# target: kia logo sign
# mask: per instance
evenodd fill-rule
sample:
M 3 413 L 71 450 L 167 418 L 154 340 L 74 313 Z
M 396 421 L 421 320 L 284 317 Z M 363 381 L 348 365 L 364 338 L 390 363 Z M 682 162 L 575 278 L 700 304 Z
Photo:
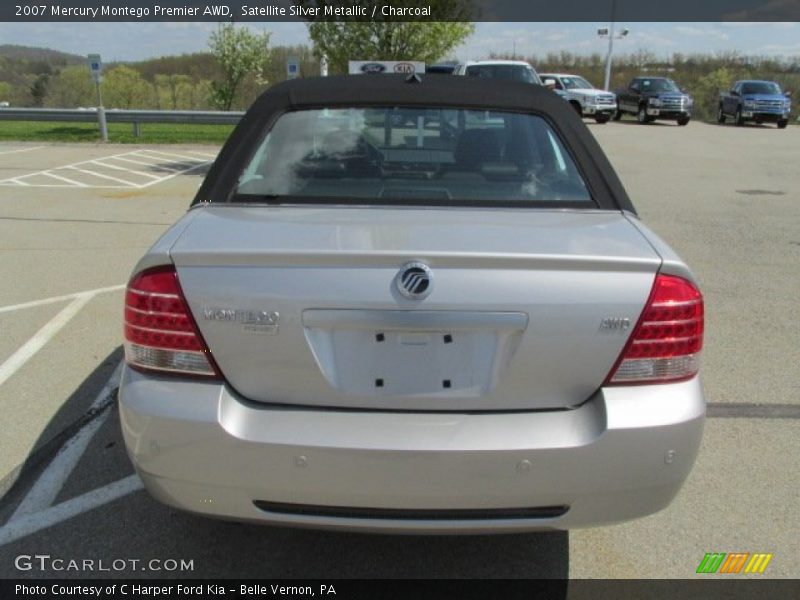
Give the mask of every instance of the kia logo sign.
M 371 74 L 395 74 L 407 76 L 419 73 L 425 73 L 425 62 L 407 60 L 399 61 L 367 60 L 365 61 L 348 61 L 348 73 L 352 75 Z
M 404 63 L 399 63 L 394 66 L 394 72 L 397 73 L 407 74 L 411 74 L 415 72 L 415 68 L 413 64 L 406 62 L 402 62 Z
M 383 73 L 386 68 L 383 64 L 377 63 L 368 63 L 361 66 L 360 70 L 366 74 Z

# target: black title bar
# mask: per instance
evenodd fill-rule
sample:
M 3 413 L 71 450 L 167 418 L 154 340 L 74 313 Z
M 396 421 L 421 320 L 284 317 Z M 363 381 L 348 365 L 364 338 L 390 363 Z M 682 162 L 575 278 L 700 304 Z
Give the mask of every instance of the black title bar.
M 131 22 L 142 21 L 252 22 L 343 21 L 464 21 L 491 22 L 606 22 L 611 20 L 629 22 L 707 22 L 740 21 L 753 22 L 800 21 L 800 0 L 673 0 L 658 2 L 635 0 L 315 0 L 230 0 L 218 3 L 187 0 L 4 0 L 0 4 L 0 22 Z
M 259 600 L 263 599 L 302 600 L 309 598 L 332 600 L 442 600 L 455 599 L 550 600 L 610 598 L 693 600 L 700 598 L 752 599 L 763 600 L 797 598 L 800 593 L 800 580 L 782 580 L 754 579 L 734 576 L 726 579 L 658 580 L 534 580 L 527 579 L 473 580 L 381 580 L 301 579 L 279 580 L 187 579 L 32 579 L 0 580 L 0 596 L 3 600 L 41 598 L 123 600 L 165 598 L 208 600 L 212 598 Z

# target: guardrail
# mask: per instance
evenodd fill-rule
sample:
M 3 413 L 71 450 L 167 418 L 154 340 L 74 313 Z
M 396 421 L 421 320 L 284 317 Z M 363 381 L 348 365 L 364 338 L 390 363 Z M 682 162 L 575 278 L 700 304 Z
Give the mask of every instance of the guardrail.
M 133 132 L 135 137 L 139 137 L 141 123 L 216 124 L 226 124 L 235 125 L 243 116 L 245 112 L 231 111 L 194 111 L 132 110 L 104 109 L 106 122 L 129 123 L 133 124 Z M 97 122 L 99 112 L 95 109 L 0 108 L 0 120 L 35 121 Z

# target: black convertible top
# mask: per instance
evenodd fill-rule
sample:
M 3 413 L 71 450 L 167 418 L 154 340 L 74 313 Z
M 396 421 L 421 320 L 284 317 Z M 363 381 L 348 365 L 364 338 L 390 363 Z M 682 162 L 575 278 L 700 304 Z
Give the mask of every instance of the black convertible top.
M 306 78 L 279 83 L 262 94 L 250 108 L 226 142 L 200 188 L 192 204 L 227 200 L 240 172 L 262 139 L 265 131 L 278 116 L 292 110 L 331 107 L 388 106 L 450 108 L 519 112 L 537 114 L 548 120 L 572 154 L 584 177 L 594 199 L 600 208 L 635 211 L 625 191 L 602 150 L 587 127 L 571 105 L 545 87 L 515 81 L 457 76 L 415 76 L 379 74 Z
M 446 77 L 434 77 L 422 75 L 415 81 L 404 75 L 373 74 L 300 79 L 276 85 L 260 96 L 249 110 L 263 114 L 272 111 L 277 101 L 293 108 L 304 108 L 316 106 L 401 105 L 445 106 L 469 108 L 528 111 L 534 106 L 552 114 L 569 112 L 570 106 L 544 87 L 517 81 L 460 76 Z

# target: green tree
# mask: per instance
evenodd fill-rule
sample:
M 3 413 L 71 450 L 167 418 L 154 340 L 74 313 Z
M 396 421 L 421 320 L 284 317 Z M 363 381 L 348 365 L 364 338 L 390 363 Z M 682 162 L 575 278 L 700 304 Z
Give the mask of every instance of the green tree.
M 358 22 L 345 20 L 333 22 L 325 21 L 314 21 L 308 24 L 309 35 L 314 44 L 315 53 L 318 58 L 327 57 L 332 72 L 346 73 L 348 60 L 415 60 L 429 63 L 439 60 L 474 32 L 474 24 L 469 22 L 470 12 L 464 0 L 441 0 L 433 5 L 434 16 L 441 21 L 420 21 L 408 22 L 401 19 L 395 20 L 390 17 L 380 21 Z M 406 0 L 395 4 L 404 7 L 424 7 L 432 4 L 426 0 Z M 318 6 L 333 5 L 348 5 L 345 1 L 317 0 L 313 3 Z M 351 2 L 366 7 L 369 13 L 374 2 Z M 309 0 L 301 0 L 300 4 L 310 4 Z
M 732 72 L 725 67 L 721 67 L 698 79 L 695 86 L 693 86 L 693 92 L 695 99 L 695 113 L 700 118 L 710 118 L 715 115 L 718 105 L 721 92 L 726 92 L 730 87 L 734 80 L 734 76 Z
M 211 81 L 206 79 L 200 79 L 192 83 L 187 90 L 187 108 L 192 109 L 206 109 L 210 108 L 208 101 L 211 95 Z
M 267 80 L 273 83 L 287 79 L 287 71 L 286 66 L 289 59 L 297 60 L 299 65 L 299 77 L 307 77 L 319 75 L 319 60 L 314 54 L 313 50 L 310 46 L 302 45 L 296 45 L 294 46 L 276 46 L 272 48 L 270 55 L 270 60 L 265 69 L 264 73 Z
M 157 106 L 160 108 L 166 108 L 174 110 L 192 108 L 189 98 L 193 83 L 190 76 L 179 74 L 163 75 L 165 74 L 156 74 L 154 77 L 154 85 L 157 96 Z
M 104 77 L 102 88 L 104 105 L 113 108 L 127 109 L 140 108 L 148 108 L 151 104 L 151 87 L 138 71 L 127 66 L 121 65 L 109 70 Z
M 11 98 L 13 91 L 13 86 L 9 83 L 4 81 L 0 81 L 0 102 L 9 101 L 9 98 Z
M 50 82 L 45 105 L 49 107 L 60 108 L 72 108 L 96 104 L 95 96 L 96 96 L 95 86 L 88 68 L 83 65 L 75 65 L 63 68 Z
M 262 80 L 263 67 L 269 56 L 269 33 L 255 34 L 246 28 L 238 28 L 229 23 L 219 25 L 218 29 L 209 37 L 209 48 L 221 71 L 221 80 L 211 81 L 211 102 L 216 108 L 230 111 L 240 87 L 246 79 L 253 78 L 261 84 Z
M 46 73 L 42 73 L 36 77 L 30 87 L 30 93 L 34 107 L 41 107 L 44 105 L 44 101 L 48 93 L 48 87 L 50 75 Z

